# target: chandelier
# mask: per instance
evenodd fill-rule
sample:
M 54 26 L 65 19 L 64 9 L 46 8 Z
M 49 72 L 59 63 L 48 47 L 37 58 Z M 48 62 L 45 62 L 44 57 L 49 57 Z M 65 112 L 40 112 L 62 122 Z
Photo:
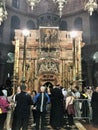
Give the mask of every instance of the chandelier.
M 97 9 L 98 7 L 96 0 L 89 0 L 85 5 L 85 10 L 87 10 L 90 14 L 91 16 L 93 12 L 93 11 Z
M 35 5 L 41 1 L 39 0 L 27 0 L 27 2 L 33 11 Z
M 2 22 L 7 19 L 7 15 L 8 15 L 5 5 L 5 0 L 0 0 L 0 26 Z
M 54 0 L 52 1 L 58 4 L 58 5 L 60 17 L 62 16 L 62 10 L 64 6 L 65 3 L 67 3 L 67 0 Z M 27 0 L 27 2 L 33 11 L 35 5 L 41 1 L 39 0 Z
M 60 18 L 62 15 L 62 11 L 65 3 L 66 5 L 67 1 L 68 0 L 54 0 L 52 1 L 58 4 L 59 12 Z

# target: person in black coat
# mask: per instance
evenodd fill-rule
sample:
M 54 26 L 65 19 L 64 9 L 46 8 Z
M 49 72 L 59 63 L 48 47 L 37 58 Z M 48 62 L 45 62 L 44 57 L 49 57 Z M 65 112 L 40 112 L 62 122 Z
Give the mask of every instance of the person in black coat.
M 50 119 L 50 125 L 55 129 L 60 129 L 62 127 L 63 123 L 64 110 L 63 112 L 64 109 L 63 106 L 64 108 L 63 103 L 64 97 L 62 93 L 62 91 L 60 87 L 61 86 L 55 86 L 51 92 L 51 104 Z
M 84 117 L 89 117 L 89 110 L 90 112 L 89 107 L 88 100 L 87 89 L 86 88 L 84 89 L 83 90 L 81 94 L 81 99 L 83 99 L 81 109 L 81 113 L 82 111 L 81 116 Z
M 94 126 L 97 127 L 98 127 L 98 87 L 96 87 L 94 92 L 93 92 L 91 101 L 92 111 L 92 121 Z
M 20 130 L 22 127 L 22 130 L 27 130 L 28 124 L 30 113 L 30 105 L 33 105 L 33 102 L 30 95 L 26 92 L 25 93 L 26 86 L 20 86 L 21 90 L 21 92 L 20 93 L 16 95 L 15 99 L 16 105 L 14 112 L 12 126 L 12 130 Z

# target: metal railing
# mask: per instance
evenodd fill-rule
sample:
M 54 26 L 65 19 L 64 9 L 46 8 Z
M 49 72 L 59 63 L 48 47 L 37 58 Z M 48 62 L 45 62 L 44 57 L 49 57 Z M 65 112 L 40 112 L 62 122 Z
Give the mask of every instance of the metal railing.
M 92 113 L 91 100 L 89 99 L 76 99 L 74 100 L 74 104 L 75 114 L 74 119 L 82 119 L 83 120 L 84 119 L 89 121 L 89 123 L 92 119 Z

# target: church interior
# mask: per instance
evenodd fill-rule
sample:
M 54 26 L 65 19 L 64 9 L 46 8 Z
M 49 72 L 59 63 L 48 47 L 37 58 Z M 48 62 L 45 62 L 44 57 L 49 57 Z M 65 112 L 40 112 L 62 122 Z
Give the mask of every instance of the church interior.
M 22 83 L 26 85 L 28 90 L 34 89 L 37 91 L 39 91 L 41 85 L 48 87 L 59 85 L 65 88 L 70 88 L 70 86 L 79 86 L 81 90 L 84 87 L 93 87 L 98 85 L 98 0 L 0 0 L 0 85 L 10 85 L 15 92 L 17 86 L 18 86 Z
M 1 71 L 0 80 L 0 84 L 4 84 L 8 78 L 15 80 L 16 84 L 20 84 L 21 80 L 25 80 L 27 85 L 32 88 L 36 85 L 38 90 L 39 86 L 48 82 L 53 85 L 60 84 L 61 86 L 68 87 L 72 84 L 77 84 L 81 86 L 93 86 L 97 84 L 98 80 L 97 81 L 98 75 L 98 66 L 97 68 L 98 60 L 98 51 L 97 53 L 98 47 L 97 43 L 98 41 L 98 36 L 97 38 L 98 33 L 97 28 L 98 30 L 98 15 L 97 0 L 85 0 L 87 1 L 81 0 L 66 0 L 62 1 L 52 0 L 42 0 L 36 1 L 30 0 L 13 0 L 3 1 L 1 0 L 0 4 L 1 4 L 2 13 L 0 23 L 0 73 Z M 30 35 L 26 36 L 22 33 L 24 29 L 28 29 Z M 74 35 L 71 36 L 72 31 Z M 77 33 L 75 37 L 75 33 Z

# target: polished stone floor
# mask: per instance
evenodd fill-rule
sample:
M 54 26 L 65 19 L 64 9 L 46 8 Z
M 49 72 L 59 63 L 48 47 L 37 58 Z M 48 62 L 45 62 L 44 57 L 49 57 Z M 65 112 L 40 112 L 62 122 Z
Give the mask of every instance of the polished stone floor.
M 85 122 L 81 121 L 81 123 L 86 129 L 87 130 L 98 130 L 98 127 L 94 127 L 91 122 L 87 123 L 89 122 Z
M 64 119 L 64 124 L 63 128 L 59 128 L 59 130 L 77 130 L 79 129 L 75 126 L 77 125 L 72 126 L 72 127 L 68 125 L 67 118 Z M 45 130 L 55 130 L 57 129 L 53 129 L 51 126 L 50 124 L 49 126 L 49 114 L 47 114 L 46 119 L 46 123 Z M 28 130 L 35 130 L 35 126 L 33 127 L 31 127 L 31 125 L 33 122 L 32 115 L 31 115 L 28 127 Z

